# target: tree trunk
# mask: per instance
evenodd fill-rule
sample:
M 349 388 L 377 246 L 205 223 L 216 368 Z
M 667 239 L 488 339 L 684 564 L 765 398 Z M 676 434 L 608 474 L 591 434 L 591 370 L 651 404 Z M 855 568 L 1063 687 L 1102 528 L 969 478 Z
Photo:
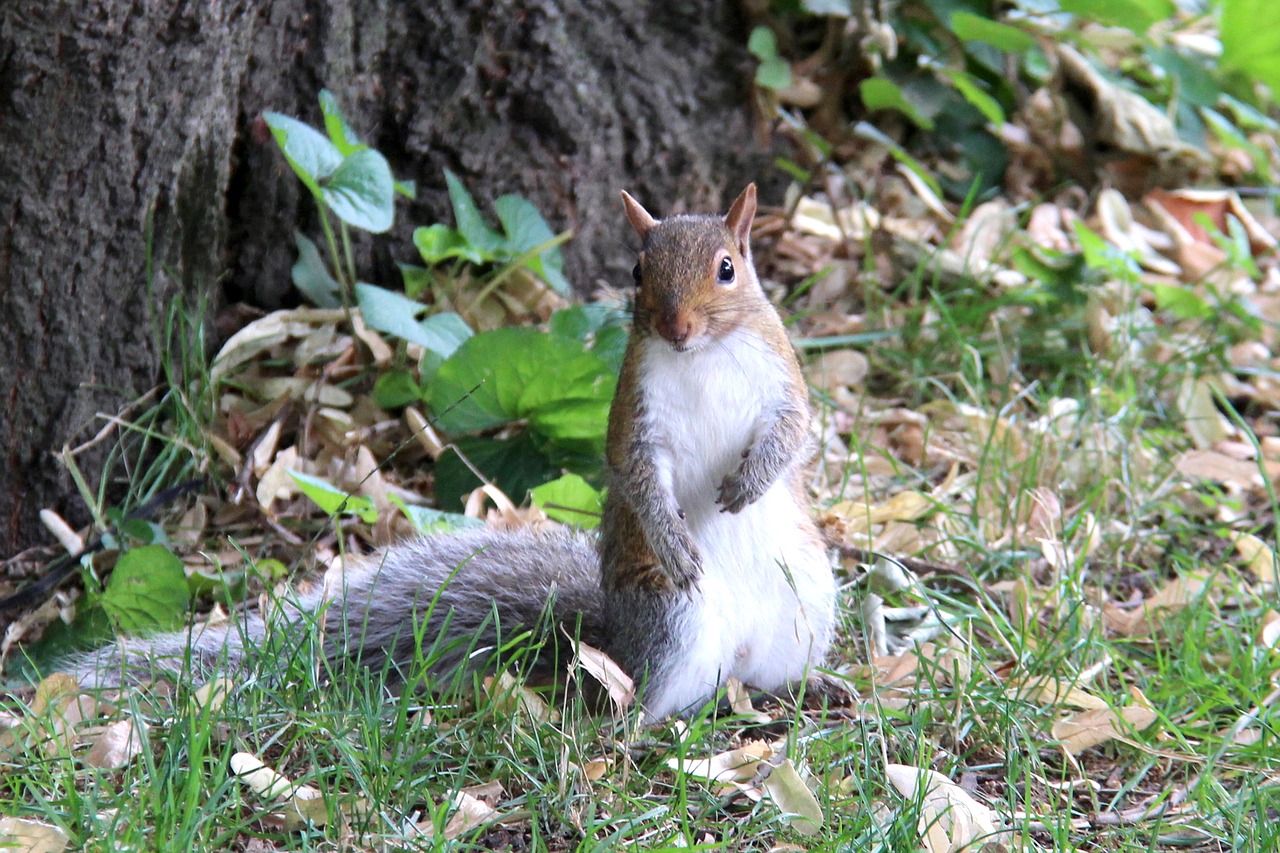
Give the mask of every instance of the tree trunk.
M 270 308 L 291 299 L 292 230 L 313 220 L 298 183 L 256 120 L 268 108 L 320 124 L 315 94 L 324 86 L 334 91 L 357 131 L 387 155 L 397 176 L 419 181 L 419 196 L 390 237 L 376 241 L 373 270 L 394 271 L 389 259 L 413 261 L 412 226 L 451 220 L 441 169 L 455 169 L 484 208 L 499 195 L 515 192 L 532 200 L 555 227 L 575 230 L 565 254 L 569 278 L 585 293 L 601 280 L 624 284 L 631 262 L 616 191 L 625 187 L 656 211 L 716 207 L 756 174 L 764 155 L 754 149 L 746 103 L 751 63 L 745 52 L 744 24 L 730 5 L 712 0 L 642 4 L 621 0 L 446 0 L 417 4 L 372 0 L 240 0 L 82 0 L 78 3 L 10 0 L 0 12 L 0 314 L 8 325 L 0 341 L 0 554 L 43 539 L 37 512 L 48 506 L 81 523 L 87 514 L 55 452 L 103 426 L 99 413 L 112 414 L 156 384 L 166 306 L 244 298 Z M 93 487 L 104 477 L 105 446 L 77 458 Z

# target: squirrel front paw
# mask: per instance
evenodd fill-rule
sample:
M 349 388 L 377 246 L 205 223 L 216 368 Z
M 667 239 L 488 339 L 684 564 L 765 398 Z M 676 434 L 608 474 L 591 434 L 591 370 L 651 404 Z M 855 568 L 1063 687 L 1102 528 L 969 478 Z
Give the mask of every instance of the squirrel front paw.
M 696 544 L 688 532 L 680 531 L 671 536 L 659 557 L 666 574 L 678 589 L 682 591 L 688 590 L 700 580 L 702 572 L 702 557 Z
M 722 508 L 722 512 L 738 513 L 747 506 L 756 501 L 766 492 L 770 483 L 749 465 L 751 459 L 745 459 L 734 473 L 725 477 L 719 487 L 717 502 Z

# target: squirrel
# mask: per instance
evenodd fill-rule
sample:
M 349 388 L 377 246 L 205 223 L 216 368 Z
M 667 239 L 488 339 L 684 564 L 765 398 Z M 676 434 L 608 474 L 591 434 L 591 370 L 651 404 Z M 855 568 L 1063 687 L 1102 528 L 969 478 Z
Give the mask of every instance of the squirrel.
M 807 388 L 780 317 L 763 292 L 753 266 L 749 238 L 758 204 L 753 183 L 740 194 L 726 215 L 680 215 L 657 220 L 624 191 L 625 212 L 640 241 L 632 327 L 607 428 L 606 497 L 597 543 L 584 533 L 479 530 L 410 540 L 327 577 L 321 588 L 295 595 L 270 613 L 170 634 L 120 641 L 76 660 L 70 668 L 85 686 L 110 687 L 188 668 L 197 678 L 242 670 L 279 631 L 286 646 L 309 618 L 323 625 L 325 656 L 333 663 L 385 668 L 393 680 L 402 666 L 425 654 L 436 676 L 484 666 L 488 656 L 524 631 L 542 642 L 529 677 L 546 680 L 568 656 L 570 635 L 605 651 L 641 686 L 640 704 L 650 719 L 689 713 L 709 701 L 730 676 L 765 691 L 786 687 L 823 662 L 834 635 L 836 587 L 830 558 L 810 513 L 800 471 L 811 449 Z

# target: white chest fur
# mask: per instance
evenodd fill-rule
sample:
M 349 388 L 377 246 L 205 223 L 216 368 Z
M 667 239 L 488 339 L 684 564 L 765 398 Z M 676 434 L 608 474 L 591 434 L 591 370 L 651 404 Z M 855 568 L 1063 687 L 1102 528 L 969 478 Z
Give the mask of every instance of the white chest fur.
M 829 559 L 809 527 L 807 510 L 794 499 L 786 473 L 761 498 L 737 514 L 722 512 L 715 499 L 724 476 L 736 470 L 758 429 L 766 428 L 787 392 L 787 365 L 756 336 L 739 331 L 692 351 L 678 352 L 655 340 L 644 353 L 639 376 L 646 414 L 645 431 L 656 440 L 660 477 L 675 497 L 702 555 L 703 576 L 691 598 L 688 666 L 680 672 L 680 685 L 671 691 L 674 710 L 700 698 L 731 675 L 761 688 L 775 688 L 802 677 L 807 666 L 822 662 L 833 634 L 835 589 Z

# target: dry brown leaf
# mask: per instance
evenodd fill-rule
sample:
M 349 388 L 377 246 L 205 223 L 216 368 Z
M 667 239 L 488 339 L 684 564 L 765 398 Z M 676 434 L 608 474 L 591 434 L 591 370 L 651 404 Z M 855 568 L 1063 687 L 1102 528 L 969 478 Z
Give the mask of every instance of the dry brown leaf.
M 1208 449 L 1228 439 L 1232 430 L 1231 425 L 1218 409 L 1214 399 L 1213 387 L 1209 381 L 1203 378 L 1189 378 L 1180 389 L 1177 399 L 1177 406 L 1185 419 L 1184 428 L 1198 449 Z
M 678 757 L 668 758 L 665 763 L 670 768 L 687 776 L 695 776 L 713 783 L 747 783 L 752 781 L 759 771 L 761 762 L 771 757 L 774 753 L 770 745 L 763 741 L 755 740 L 735 749 L 720 753 L 706 759 L 683 760 Z
M 307 825 L 324 826 L 328 819 L 328 811 L 320 791 L 310 785 L 296 785 L 286 777 L 263 763 L 258 757 L 246 752 L 237 752 L 230 758 L 230 767 L 240 780 L 264 800 L 273 801 L 283 809 L 282 817 L 285 830 L 291 830 Z
M 886 777 L 902 797 L 908 801 L 921 803 L 918 831 L 925 849 L 932 853 L 954 853 L 996 834 L 996 815 L 991 809 L 975 800 L 970 794 L 943 775 L 932 770 L 903 765 L 891 764 L 886 766 Z
M 69 835 L 60 828 L 40 821 L 10 817 L 0 817 L 0 848 L 17 853 L 58 853 L 66 848 L 70 841 Z
M 145 722 L 140 719 L 129 717 L 110 724 L 94 740 L 87 756 L 87 763 L 92 766 L 107 769 L 117 769 L 125 766 L 144 749 L 143 736 L 147 729 Z
M 54 509 L 40 509 L 39 516 L 46 529 L 50 531 L 69 554 L 81 554 L 84 550 L 84 540 Z
M 1243 226 L 1252 250 L 1257 254 L 1276 247 L 1277 241 L 1247 208 L 1234 190 L 1224 189 L 1188 189 L 1169 191 L 1157 188 L 1145 197 L 1144 202 L 1150 207 L 1157 207 L 1164 211 L 1181 230 L 1171 237 L 1213 246 L 1213 239 L 1198 220 L 1203 216 L 1222 234 L 1229 233 L 1228 218 L 1233 217 Z
M 1248 490 L 1261 489 L 1263 483 L 1259 467 L 1256 462 L 1237 459 L 1214 449 L 1186 451 L 1173 460 L 1176 470 L 1188 477 L 1199 478 L 1236 486 Z M 1271 463 L 1267 465 L 1268 473 L 1272 474 L 1273 466 L 1279 470 L 1280 466 Z M 1280 473 L 1277 469 L 1272 476 Z
M 1211 582 L 1209 574 L 1194 573 L 1189 575 L 1177 577 L 1161 588 L 1136 610 L 1125 610 L 1110 602 L 1103 604 L 1104 620 L 1108 628 L 1124 636 L 1138 636 L 1156 632 L 1167 618 L 1168 612 L 1184 608 L 1198 597 Z
M 812 384 L 833 396 L 846 388 L 856 389 L 861 386 L 869 370 L 869 362 L 866 356 L 856 350 L 847 349 L 826 351 L 805 367 L 805 375 Z
M 1087 710 L 1106 710 L 1111 707 L 1105 700 L 1063 679 L 1057 678 L 1038 678 L 1020 685 L 1015 692 L 1017 698 L 1040 706 L 1053 708 L 1066 706 Z
M 634 682 L 616 662 L 601 650 L 580 641 L 575 643 L 574 669 L 580 667 L 605 688 L 615 712 L 620 714 L 633 704 L 635 699 L 635 691 Z
M 486 677 L 483 681 L 483 686 L 495 710 L 508 715 L 521 713 L 537 724 L 554 722 L 560 719 L 559 712 L 548 704 L 540 695 L 519 681 L 508 672 L 505 671 L 494 677 Z
M 1151 708 L 1139 705 L 1130 705 L 1117 709 L 1106 708 L 1085 711 L 1055 723 L 1051 730 L 1052 737 L 1060 741 L 1063 749 L 1075 756 L 1092 747 L 1118 737 L 1126 737 L 1130 731 L 1141 731 L 1155 722 L 1157 715 Z
M 291 469 L 305 473 L 308 469 L 307 463 L 301 459 L 295 446 L 290 446 L 279 452 L 272 463 L 260 478 L 255 491 L 256 500 L 264 512 L 269 512 L 277 500 L 286 500 L 297 491 L 295 482 L 289 473 Z
M 1264 615 L 1256 635 L 1256 640 L 1259 645 L 1269 649 L 1276 649 L 1280 639 L 1280 614 L 1273 610 L 1268 610 Z
M 790 759 L 785 759 L 774 767 L 761 784 L 765 792 L 781 811 L 783 822 L 802 835 L 811 836 L 820 831 L 824 821 L 824 815 L 820 804 Z
M 1276 556 L 1271 546 L 1253 534 L 1242 533 L 1234 537 L 1233 545 L 1236 552 L 1246 563 L 1248 570 L 1258 578 L 1259 583 L 1273 587 L 1280 583 L 1280 577 L 1277 573 Z

